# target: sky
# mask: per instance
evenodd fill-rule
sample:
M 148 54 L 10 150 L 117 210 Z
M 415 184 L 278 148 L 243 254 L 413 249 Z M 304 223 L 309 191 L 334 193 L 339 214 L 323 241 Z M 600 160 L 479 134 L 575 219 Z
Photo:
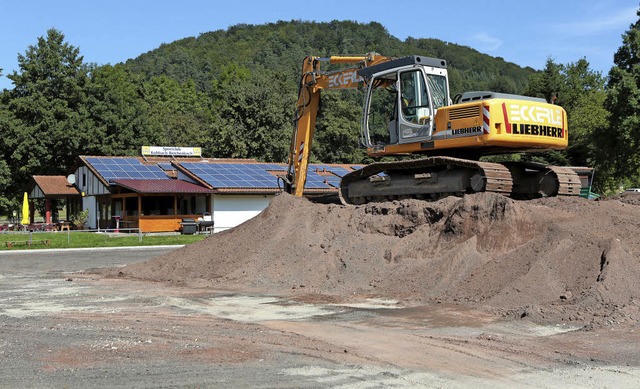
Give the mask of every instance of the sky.
M 0 77 L 0 89 L 12 89 L 14 84 L 5 76 L 19 70 L 17 56 L 23 54 L 53 27 L 64 33 L 66 42 L 78 48 L 86 63 L 95 63 L 99 65 L 120 63 L 156 48 L 163 44 L 240 24 L 259 24 L 295 20 L 322 22 L 336 20 L 349 20 L 365 23 L 374 21 L 383 25 L 391 35 L 403 40 L 408 37 L 437 39 L 473 48 L 481 52 L 522 66 L 543 69 L 549 57 L 559 64 L 569 64 L 585 57 L 592 69 L 606 76 L 613 63 L 613 55 L 622 44 L 622 36 L 638 18 L 636 12 L 640 7 L 638 0 L 531 0 L 447 0 L 384 1 L 380 0 L 338 1 L 240 0 L 215 1 L 177 0 L 113 0 L 100 2 L 88 0 L 0 0 L 0 67 L 4 76 Z M 358 53 L 329 53 L 334 54 L 362 54 Z

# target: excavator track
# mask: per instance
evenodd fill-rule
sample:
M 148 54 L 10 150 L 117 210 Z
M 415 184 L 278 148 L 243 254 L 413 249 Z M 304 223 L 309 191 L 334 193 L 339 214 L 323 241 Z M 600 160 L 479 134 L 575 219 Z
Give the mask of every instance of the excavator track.
M 569 196 L 574 195 L 579 196 L 582 187 L 582 183 L 580 178 L 576 172 L 570 168 L 566 167 L 552 166 L 546 166 L 556 175 L 559 185 L 557 196 Z
M 571 196 L 580 194 L 581 182 L 577 174 L 571 168 L 528 163 L 499 163 L 485 162 L 449 157 L 430 157 L 421 159 L 406 161 L 382 162 L 371 164 L 346 175 L 342 178 L 339 195 L 343 204 L 358 204 L 407 198 L 435 199 L 450 195 L 462 195 L 466 193 L 485 192 L 493 192 L 516 198 L 531 198 L 549 196 Z
M 510 162 L 505 164 L 511 172 L 514 183 L 511 196 L 515 198 L 528 198 L 543 197 L 566 196 L 579 196 L 583 185 L 578 173 L 569 167 L 564 167 L 534 163 L 518 163 Z

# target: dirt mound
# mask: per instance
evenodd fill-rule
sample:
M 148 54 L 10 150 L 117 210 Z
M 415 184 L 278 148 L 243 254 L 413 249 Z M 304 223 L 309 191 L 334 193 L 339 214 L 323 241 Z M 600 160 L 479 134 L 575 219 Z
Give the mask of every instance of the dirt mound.
M 150 261 L 111 271 L 123 276 L 224 289 L 295 295 L 304 298 L 344 299 L 364 295 L 398 299 L 407 303 L 432 301 L 470 304 L 501 314 L 548 322 L 571 321 L 596 324 L 632 323 L 640 321 L 640 237 L 637 233 L 640 211 L 635 199 L 618 199 L 591 201 L 579 198 L 553 198 L 530 201 L 515 201 L 500 195 L 482 193 L 459 198 L 451 197 L 435 202 L 407 200 L 350 207 L 314 203 L 284 194 L 276 197 L 260 215 L 239 226 Z
M 640 193 L 636 192 L 623 192 L 617 195 L 608 197 L 606 200 L 618 200 L 624 203 L 634 205 L 640 205 Z

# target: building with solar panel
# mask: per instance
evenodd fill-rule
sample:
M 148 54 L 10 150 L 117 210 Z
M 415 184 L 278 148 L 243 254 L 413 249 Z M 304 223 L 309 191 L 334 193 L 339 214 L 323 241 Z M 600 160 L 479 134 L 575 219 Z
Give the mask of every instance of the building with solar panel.
M 219 232 L 233 227 L 255 216 L 267 207 L 272 198 L 280 192 L 278 177 L 286 174 L 287 164 L 263 163 L 249 159 L 210 159 L 204 158 L 143 156 L 137 157 L 79 156 L 71 170 L 77 195 L 69 206 L 73 209 L 89 210 L 88 226 L 92 229 L 139 229 L 143 232 L 168 232 L 181 230 L 185 220 L 204 221 L 197 226 L 208 226 L 210 232 Z M 355 168 L 345 165 L 311 164 L 304 194 L 313 195 L 337 193 L 341 177 Z

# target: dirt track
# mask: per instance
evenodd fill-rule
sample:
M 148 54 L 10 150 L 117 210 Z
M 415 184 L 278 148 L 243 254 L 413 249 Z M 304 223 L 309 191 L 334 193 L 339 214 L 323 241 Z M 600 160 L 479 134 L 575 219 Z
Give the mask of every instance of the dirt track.
M 552 199 L 518 202 L 499 196 L 482 194 L 433 202 L 407 201 L 352 207 L 311 203 L 285 195 L 277 197 L 261 215 L 238 227 L 189 246 L 120 268 L 113 265 L 127 262 L 122 254 L 104 258 L 92 253 L 87 264 L 106 269 L 77 273 L 78 261 L 55 255 L 56 268 L 43 268 L 29 256 L 20 261 L 0 257 L 3 271 L 0 303 L 2 372 L 5 386 L 102 386 L 153 387 L 161 386 L 306 387 L 330 386 L 365 387 L 514 387 L 630 387 L 640 382 L 640 346 L 638 306 L 640 270 L 638 224 L 640 209 L 637 195 L 595 202 L 578 199 Z
M 305 303 L 272 295 L 220 291 L 119 278 L 102 278 L 86 272 L 75 272 L 83 268 L 77 257 L 58 252 L 52 268 L 52 254 L 0 255 L 0 348 L 2 387 L 286 387 L 631 387 L 640 380 L 640 339 L 635 328 L 597 328 L 572 331 L 568 325 L 539 325 L 527 320 L 503 320 L 487 313 L 456 305 L 432 303 L 405 308 L 394 300 L 357 298 L 358 304 Z M 87 266 L 112 266 L 127 263 L 127 256 L 121 252 L 82 254 Z

